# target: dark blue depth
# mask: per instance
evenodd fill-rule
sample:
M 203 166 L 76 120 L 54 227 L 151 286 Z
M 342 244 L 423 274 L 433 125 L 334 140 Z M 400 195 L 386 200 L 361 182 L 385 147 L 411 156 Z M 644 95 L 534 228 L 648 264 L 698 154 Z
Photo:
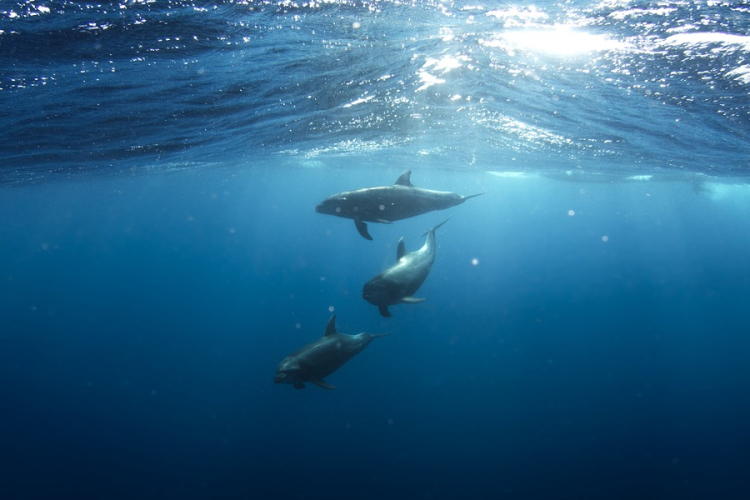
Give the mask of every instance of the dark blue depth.
M 313 213 L 314 204 L 341 186 L 374 181 L 382 171 L 351 176 L 339 171 L 251 170 L 181 173 L 6 190 L 3 210 L 2 319 L 2 489 L 4 498 L 413 498 L 525 498 L 742 498 L 748 485 L 747 390 L 748 319 L 741 313 L 748 301 L 747 233 L 736 232 L 736 207 L 700 196 L 681 185 L 581 186 L 546 180 L 509 181 L 492 177 L 420 172 L 414 177 L 439 189 L 456 182 L 463 190 L 480 184 L 491 193 L 458 207 L 438 235 L 438 259 L 420 294 L 427 302 L 393 307 L 394 318 L 385 319 L 359 296 L 363 282 L 394 260 L 397 236 L 404 235 L 409 249 L 421 244 L 423 230 L 445 215 L 440 212 L 389 225 L 372 225 L 373 243 L 360 238 L 349 221 Z M 391 331 L 329 378 L 338 391 L 273 385 L 274 368 L 284 355 L 322 335 L 332 305 L 343 333 Z

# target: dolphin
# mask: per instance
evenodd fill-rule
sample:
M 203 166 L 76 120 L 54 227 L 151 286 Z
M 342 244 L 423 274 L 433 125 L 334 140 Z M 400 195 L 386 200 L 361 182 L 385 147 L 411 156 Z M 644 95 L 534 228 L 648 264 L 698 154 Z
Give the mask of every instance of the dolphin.
M 338 333 L 335 326 L 335 315 L 332 315 L 328 322 L 324 335 L 316 341 L 301 348 L 282 360 L 278 366 L 274 381 L 278 383 L 286 383 L 291 384 L 297 389 L 303 389 L 306 381 L 327 389 L 336 389 L 322 379 L 334 372 L 349 360 L 367 347 L 373 338 L 384 336 L 388 334 L 371 334 L 364 332 L 354 335 L 349 335 Z
M 315 208 L 316 212 L 346 218 L 353 219 L 356 227 L 361 236 L 369 240 L 373 239 L 368 231 L 367 222 L 387 223 L 412 217 L 432 211 L 446 209 L 461 204 L 468 199 L 485 193 L 463 196 L 456 193 L 423 189 L 413 186 L 410 180 L 411 170 L 407 170 L 390 186 L 374 187 L 338 193 L 327 198 Z
M 406 254 L 404 238 L 400 238 L 397 248 L 397 260 L 395 264 L 367 282 L 363 289 L 363 298 L 374 305 L 378 306 L 381 315 L 385 317 L 392 317 L 387 306 L 402 303 L 416 303 L 423 302 L 425 298 L 416 298 L 412 295 L 418 290 L 426 278 L 434 262 L 436 248 L 435 231 L 445 223 L 447 219 L 425 233 L 427 237 L 425 243 L 420 249 Z

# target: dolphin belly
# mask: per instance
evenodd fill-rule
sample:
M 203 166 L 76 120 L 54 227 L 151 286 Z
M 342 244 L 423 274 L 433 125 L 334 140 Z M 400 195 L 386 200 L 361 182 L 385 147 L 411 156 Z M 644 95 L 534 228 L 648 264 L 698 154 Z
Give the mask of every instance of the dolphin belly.
M 419 289 L 424 282 L 431 268 L 434 259 L 434 255 L 429 256 L 418 256 L 424 258 L 414 258 L 407 261 L 384 272 L 381 279 L 386 283 L 388 288 L 392 293 L 393 300 L 390 305 L 400 303 L 404 297 L 410 297 Z

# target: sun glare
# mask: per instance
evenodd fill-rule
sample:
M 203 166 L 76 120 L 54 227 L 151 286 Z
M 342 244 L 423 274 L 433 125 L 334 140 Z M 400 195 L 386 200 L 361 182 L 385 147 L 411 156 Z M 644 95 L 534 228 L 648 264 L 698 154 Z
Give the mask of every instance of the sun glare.
M 610 39 L 603 35 L 593 34 L 562 25 L 549 28 L 536 28 L 518 29 L 495 35 L 492 40 L 484 41 L 485 45 L 504 49 L 510 52 L 518 51 L 527 52 L 535 52 L 561 56 L 572 56 L 601 51 L 624 49 L 623 43 Z

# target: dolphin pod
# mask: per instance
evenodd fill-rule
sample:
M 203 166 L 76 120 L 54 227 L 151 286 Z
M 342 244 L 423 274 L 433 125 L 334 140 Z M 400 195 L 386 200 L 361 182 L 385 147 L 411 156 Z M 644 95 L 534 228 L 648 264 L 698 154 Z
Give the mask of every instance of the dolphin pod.
M 314 209 L 320 213 L 353 219 L 356 227 L 361 236 L 369 240 L 373 239 L 368 231 L 367 222 L 388 223 L 412 217 L 436 210 L 442 210 L 461 204 L 468 199 L 479 196 L 485 193 L 463 196 L 456 193 L 430 190 L 414 187 L 410 180 L 411 170 L 407 170 L 396 181 L 393 185 L 367 188 L 335 194 L 327 198 Z
M 465 196 L 450 192 L 433 191 L 414 187 L 410 180 L 411 171 L 407 170 L 392 186 L 368 188 L 339 193 L 328 198 L 316 207 L 316 212 L 354 219 L 357 230 L 365 239 L 372 240 L 365 222 L 387 223 L 458 205 L 468 199 L 485 193 Z M 309 382 L 325 389 L 336 389 L 324 379 L 366 348 L 373 339 L 387 334 L 371 334 L 364 332 L 354 335 L 337 333 L 334 314 L 330 318 L 324 334 L 321 338 L 299 349 L 286 357 L 279 363 L 274 382 L 290 384 L 300 390 Z M 363 298 L 377 307 L 383 317 L 392 317 L 388 307 L 400 303 L 419 303 L 426 299 L 413 297 L 427 277 L 435 260 L 436 248 L 435 233 L 448 219 L 426 231 L 424 246 L 407 254 L 403 236 L 398 242 L 396 263 L 367 282 L 363 288 Z

